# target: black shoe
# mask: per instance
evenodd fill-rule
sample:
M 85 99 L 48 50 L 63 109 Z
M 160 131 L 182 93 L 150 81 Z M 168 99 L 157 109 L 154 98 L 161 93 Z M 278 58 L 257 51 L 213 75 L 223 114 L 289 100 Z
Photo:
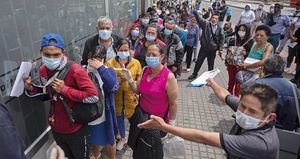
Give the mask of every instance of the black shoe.
M 196 76 L 198 75 L 193 74 L 189 76 L 188 79 L 188 80 L 192 80 L 198 77 Z

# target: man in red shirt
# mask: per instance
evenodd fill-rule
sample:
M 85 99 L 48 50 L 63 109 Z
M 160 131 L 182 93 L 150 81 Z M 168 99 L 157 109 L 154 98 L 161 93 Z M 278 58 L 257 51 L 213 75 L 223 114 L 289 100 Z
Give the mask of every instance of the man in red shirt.
M 62 101 L 63 99 L 71 109 L 76 109 L 75 107 L 76 103 L 95 103 L 98 99 L 98 94 L 96 88 L 86 72 L 80 65 L 75 63 L 71 64 L 70 68 L 64 80 L 57 79 L 58 74 L 68 63 L 67 57 L 65 56 L 64 41 L 60 35 L 51 33 L 43 36 L 41 43 L 41 48 L 40 52 L 42 57 L 42 61 L 43 65 L 39 68 L 40 77 L 37 78 L 40 80 L 31 80 L 31 77 L 25 78 L 24 81 L 28 96 L 33 97 L 31 96 L 43 95 L 46 99 L 50 99 L 49 123 L 52 129 L 53 136 L 56 142 L 64 151 L 68 159 L 82 159 L 89 158 L 88 147 L 86 139 L 88 132 L 86 124 L 74 123 L 70 120 Z M 55 98 L 56 93 L 64 99 Z M 40 81 L 37 86 L 36 81 Z

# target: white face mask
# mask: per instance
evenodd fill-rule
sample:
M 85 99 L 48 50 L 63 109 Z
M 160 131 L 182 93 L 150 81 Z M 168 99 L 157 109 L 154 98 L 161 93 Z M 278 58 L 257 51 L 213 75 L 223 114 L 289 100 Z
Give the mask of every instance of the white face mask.
M 238 35 L 241 37 L 244 37 L 246 33 L 247 32 L 242 31 L 238 31 Z
M 249 130 L 258 128 L 262 123 L 266 123 L 267 122 L 267 118 L 268 118 L 270 114 L 265 118 L 266 119 L 262 121 L 262 120 L 249 116 L 243 113 L 239 110 L 237 110 L 236 113 L 236 123 L 242 128 L 246 130 Z

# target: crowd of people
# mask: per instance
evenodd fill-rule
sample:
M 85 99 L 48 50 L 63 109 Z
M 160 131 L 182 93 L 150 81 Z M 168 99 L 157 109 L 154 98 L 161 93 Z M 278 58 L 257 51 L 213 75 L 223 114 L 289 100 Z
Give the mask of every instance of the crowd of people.
M 252 9 L 250 4 L 246 5 L 236 25 L 231 22 L 232 10 L 224 1 L 215 0 L 209 8 L 201 8 L 201 0 L 197 0 L 192 4 L 188 1 L 181 2 L 166 0 L 159 0 L 137 18 L 123 38 L 113 33 L 113 24 L 109 17 L 99 17 L 96 28 L 97 34 L 91 37 L 85 42 L 81 64 L 70 61 L 66 54 L 63 36 L 53 33 L 46 34 L 42 37 L 40 52 L 42 60 L 39 77 L 30 77 L 24 78 L 26 92 L 28 96 L 50 101 L 49 121 L 55 141 L 59 146 L 52 153 L 66 156 L 71 159 L 82 159 L 87 158 L 96 159 L 100 157 L 101 152 L 105 150 L 109 159 L 116 159 L 116 151 L 122 151 L 127 143 L 133 151 L 133 158 L 163 159 L 162 138 L 170 133 L 192 141 L 222 148 L 226 151 L 228 158 L 262 158 L 271 159 L 278 158 L 280 145 L 275 128 L 300 132 L 300 127 L 297 106 L 299 102 L 300 93 L 296 86 L 300 86 L 300 64 L 296 69 L 296 73 L 292 81 L 295 85 L 282 76 L 283 72 L 289 68 L 295 55 L 297 64 L 299 60 L 300 40 L 300 0 L 297 1 L 297 8 L 290 16 L 282 14 L 283 4 L 278 2 L 270 6 L 270 10 L 265 12 L 263 2 L 256 9 Z M 190 72 L 193 60 L 195 64 L 192 74 L 187 79 L 192 80 L 196 78 L 200 69 L 207 58 L 208 70 L 213 70 L 216 54 L 225 61 L 228 73 L 228 89 L 222 88 L 212 79 L 207 80 L 208 86 L 212 88 L 218 98 L 229 106 L 235 113 L 235 124 L 229 134 L 205 131 L 176 127 L 177 102 L 179 91 L 177 80 L 181 75 L 183 71 Z M 95 120 L 88 122 L 78 122 L 73 117 L 79 103 L 89 105 L 103 101 L 103 108 L 100 116 Z M 279 54 L 288 42 L 288 57 L 286 62 Z M 125 120 L 129 121 L 130 126 L 128 140 L 125 133 Z M 58 77 L 68 68 L 64 79 Z M 195 52 L 200 44 L 200 51 Z

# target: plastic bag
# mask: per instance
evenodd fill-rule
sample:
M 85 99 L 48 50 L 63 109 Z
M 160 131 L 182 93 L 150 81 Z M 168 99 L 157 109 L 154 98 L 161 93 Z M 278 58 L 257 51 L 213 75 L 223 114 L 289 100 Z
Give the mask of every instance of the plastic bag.
M 170 157 L 170 158 L 174 157 L 185 156 L 185 146 L 184 139 L 180 137 L 172 135 L 173 134 L 167 134 L 166 137 L 162 138 L 161 141 L 162 139 L 163 148 L 164 158 L 167 157 L 167 158 Z

